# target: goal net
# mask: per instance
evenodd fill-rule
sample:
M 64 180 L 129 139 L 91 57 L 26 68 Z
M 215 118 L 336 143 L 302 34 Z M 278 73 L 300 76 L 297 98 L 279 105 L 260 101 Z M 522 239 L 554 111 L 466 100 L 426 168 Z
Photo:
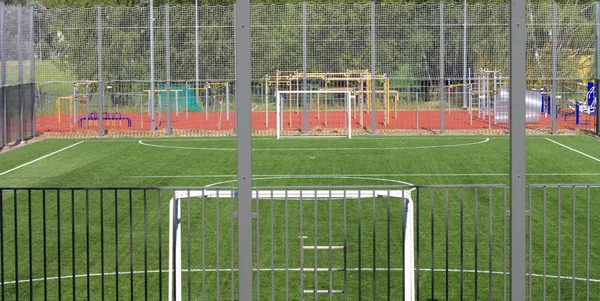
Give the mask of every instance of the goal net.
M 351 300 L 358 299 L 355 287 L 370 287 L 377 283 L 387 283 L 389 292 L 407 301 L 415 300 L 415 235 L 411 190 L 374 188 L 362 189 L 340 187 L 333 189 L 289 187 L 258 188 L 252 192 L 253 206 L 253 281 L 257 286 L 261 276 L 267 278 L 270 285 L 258 286 L 255 290 L 281 300 L 291 296 L 311 299 L 313 294 L 338 295 Z M 248 250 L 238 250 L 237 217 L 237 191 L 230 188 L 209 188 L 201 190 L 175 191 L 170 202 L 169 227 L 169 300 L 184 300 L 192 292 L 201 292 L 209 299 L 229 298 L 235 294 L 238 274 L 237 254 Z M 375 273 L 375 268 L 384 272 L 376 272 L 377 280 L 370 276 L 360 278 L 361 273 Z M 232 287 L 224 287 L 226 282 Z
M 277 91 L 276 96 L 277 128 L 277 138 L 289 136 L 298 136 L 302 135 L 315 136 L 338 136 L 351 138 L 352 131 L 351 104 L 352 92 L 347 90 L 317 90 L 315 91 Z M 306 121 L 306 132 L 303 132 L 303 126 Z M 303 106 L 306 101 L 306 107 Z

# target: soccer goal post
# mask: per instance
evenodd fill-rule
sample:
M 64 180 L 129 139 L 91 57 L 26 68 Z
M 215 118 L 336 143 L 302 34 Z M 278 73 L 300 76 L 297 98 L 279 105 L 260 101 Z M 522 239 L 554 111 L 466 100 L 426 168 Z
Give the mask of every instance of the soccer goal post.
M 347 258 L 347 251 L 354 254 L 375 252 L 375 245 L 357 243 L 360 239 L 352 229 L 362 223 L 374 226 L 372 234 L 362 231 L 363 239 L 367 240 L 375 237 L 375 227 L 382 231 L 396 229 L 387 239 L 393 239 L 383 245 L 400 243 L 403 247 L 402 256 L 392 260 L 387 268 L 404 276 L 392 276 L 393 289 L 397 292 L 401 291 L 405 301 L 415 301 L 415 256 L 413 206 L 411 190 L 369 189 L 344 188 L 328 189 L 309 189 L 294 187 L 281 187 L 270 189 L 257 189 L 252 192 L 252 199 L 264 205 L 253 205 L 258 212 L 254 214 L 257 223 L 272 226 L 256 230 L 253 249 L 266 251 L 271 246 L 271 258 L 280 262 L 290 254 L 300 254 L 292 264 L 276 267 L 272 265 L 253 264 L 255 272 L 279 273 L 276 286 L 287 287 L 304 298 L 314 294 L 339 294 L 354 300 L 356 291 L 348 290 L 348 274 L 369 271 L 374 267 L 365 267 Z M 200 272 L 193 283 L 210 276 L 213 282 L 219 283 L 219 271 L 226 277 L 233 277 L 238 267 L 233 265 L 233 254 L 238 252 L 233 222 L 228 218 L 211 220 L 209 216 L 222 215 L 229 203 L 229 212 L 234 214 L 236 193 L 234 189 L 209 188 L 201 190 L 175 191 L 169 205 L 169 241 L 168 300 L 181 300 L 192 275 L 189 271 Z M 211 258 L 198 257 L 198 252 L 193 252 L 197 266 L 190 267 L 188 261 L 182 262 L 182 251 L 189 258 L 189 252 L 199 247 L 190 244 L 202 244 L 202 250 L 214 248 L 219 253 L 219 240 L 212 241 L 202 233 L 202 239 L 194 238 L 189 227 L 190 221 L 182 222 L 182 206 L 185 212 L 183 216 L 200 218 L 199 209 L 202 221 L 193 221 L 198 226 L 215 229 L 223 235 L 231 238 L 231 250 L 221 250 L 222 254 L 232 254 L 232 267 L 219 267 L 220 259 L 210 263 Z M 317 274 L 329 274 L 329 285 L 310 280 L 310 277 L 318 278 Z M 286 251 L 274 251 L 273 244 L 277 244 L 277 237 L 285 240 Z M 222 201 L 221 214 L 210 211 L 210 205 Z M 226 229 L 217 227 L 218 222 L 232 227 L 230 232 Z M 360 218 L 355 215 L 359 207 L 366 211 Z M 288 232 L 287 223 L 301 226 Z M 223 278 L 221 281 L 234 284 L 237 280 Z M 285 225 L 274 227 L 275 221 L 281 222 L 285 218 Z M 365 279 L 358 285 L 370 285 L 370 279 Z M 379 212 L 376 219 L 374 212 L 372 220 L 368 211 Z M 323 260 L 318 260 L 318 256 L 329 259 L 329 265 Z M 300 283 L 287 283 L 291 280 L 297 282 L 300 278 Z M 182 235 L 182 228 L 188 232 Z M 397 225 L 390 228 L 390 223 Z M 302 277 L 309 277 L 303 282 Z M 231 286 L 230 291 L 237 290 Z M 236 213 L 230 218 L 235 219 Z
M 292 136 L 334 136 L 351 138 L 352 134 L 352 93 L 348 90 L 317 90 L 315 91 L 278 91 L 276 94 L 276 108 L 277 138 Z M 305 117 L 307 121 L 306 128 L 306 133 L 303 133 L 303 121 Z M 306 97 L 307 108 L 304 110 L 302 103 Z

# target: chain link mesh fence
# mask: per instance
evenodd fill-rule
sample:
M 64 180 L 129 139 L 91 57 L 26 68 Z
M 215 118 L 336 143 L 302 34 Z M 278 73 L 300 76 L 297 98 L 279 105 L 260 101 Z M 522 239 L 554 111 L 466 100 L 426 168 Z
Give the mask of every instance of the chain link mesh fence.
M 275 95 L 278 90 L 350 89 L 355 93 L 356 127 L 367 132 L 371 124 L 359 120 L 370 120 L 371 104 L 376 104 L 376 127 L 386 130 L 507 129 L 495 115 L 497 95 L 507 83 L 509 61 L 508 32 L 509 9 L 507 5 L 457 4 L 329 4 L 308 3 L 283 5 L 256 5 L 252 6 L 253 128 L 268 134 L 275 129 Z M 2 87 L 35 81 L 37 101 L 35 108 L 37 132 L 97 132 L 101 123 L 107 131 L 147 131 L 164 132 L 167 126 L 179 131 L 200 134 L 234 134 L 235 108 L 235 6 L 175 6 L 168 8 L 154 7 L 152 23 L 149 7 L 130 7 L 39 9 L 2 5 Z M 545 100 L 540 100 L 540 122 L 528 126 L 538 129 L 551 129 L 551 111 L 556 112 L 559 129 L 593 129 L 595 124 L 588 84 L 595 77 L 596 31 L 596 6 L 592 4 L 529 4 L 527 12 L 527 69 L 528 89 L 539 92 L 544 89 Z M 294 105 L 299 119 L 327 104 L 327 100 L 308 100 L 307 112 L 302 112 L 299 98 Z M 14 126 L 3 126 L 3 144 L 22 138 Z M 20 103 L 15 106 L 4 92 L 4 104 L 12 104 L 4 112 L 21 112 Z M 556 102 L 551 109 L 547 99 L 552 85 L 556 85 Z M 445 100 L 445 123 L 440 122 L 441 95 Z M 369 81 L 373 57 L 375 61 L 375 87 Z M 12 113 L 10 117 L 0 114 L 3 124 L 17 117 Z M 368 92 L 371 88 L 378 92 L 373 102 Z M 102 44 L 102 58 L 99 62 L 98 42 Z M 33 108 L 33 104 L 24 102 L 23 110 Z M 167 118 L 168 105 L 172 115 Z M 97 76 L 101 67 L 102 79 Z M 151 30 L 154 41 L 150 43 Z

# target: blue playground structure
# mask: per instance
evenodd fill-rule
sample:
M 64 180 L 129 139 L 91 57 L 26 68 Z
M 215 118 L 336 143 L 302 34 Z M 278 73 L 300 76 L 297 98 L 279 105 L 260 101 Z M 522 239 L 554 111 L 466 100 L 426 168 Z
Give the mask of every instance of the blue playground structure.
M 127 121 L 128 128 L 129 127 L 131 127 L 132 123 L 131 119 L 128 117 L 122 117 L 121 113 L 117 112 L 111 113 L 107 112 L 103 112 L 103 121 Z M 99 117 L 98 113 L 94 112 L 92 112 L 86 117 L 80 118 L 78 121 L 78 125 L 79 127 L 83 127 L 83 122 L 86 121 L 99 121 Z
M 568 109 L 564 108 L 559 104 L 556 105 L 556 111 L 557 117 L 562 116 L 566 122 L 568 116 L 575 116 L 575 124 L 579 126 L 581 119 L 581 114 L 594 115 L 596 114 L 597 106 L 597 100 L 594 82 L 587 82 L 587 91 L 585 99 L 583 102 L 571 100 L 571 104 L 568 105 Z M 552 109 L 551 106 L 550 95 L 542 94 L 542 101 L 541 112 L 544 113 L 551 114 Z

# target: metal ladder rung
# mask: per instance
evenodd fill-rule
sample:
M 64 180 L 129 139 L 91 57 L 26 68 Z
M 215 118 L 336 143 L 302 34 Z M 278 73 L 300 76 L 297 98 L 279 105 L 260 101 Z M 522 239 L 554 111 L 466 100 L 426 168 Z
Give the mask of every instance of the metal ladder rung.
M 318 268 L 317 267 L 316 272 L 326 272 L 330 271 L 330 269 L 328 268 Z M 313 268 L 305 268 L 301 270 L 307 272 L 315 272 L 315 269 Z M 335 272 L 339 271 L 343 271 L 346 269 L 342 268 L 332 268 L 331 267 L 331 271 Z
M 304 293 L 307 294 L 339 294 L 344 293 L 344 290 L 304 290 Z
M 344 249 L 344 246 L 316 246 L 316 249 L 315 246 L 303 246 L 303 249 L 306 250 L 315 250 L 313 249 L 322 250 L 329 250 L 329 249 L 333 250 L 337 250 Z

